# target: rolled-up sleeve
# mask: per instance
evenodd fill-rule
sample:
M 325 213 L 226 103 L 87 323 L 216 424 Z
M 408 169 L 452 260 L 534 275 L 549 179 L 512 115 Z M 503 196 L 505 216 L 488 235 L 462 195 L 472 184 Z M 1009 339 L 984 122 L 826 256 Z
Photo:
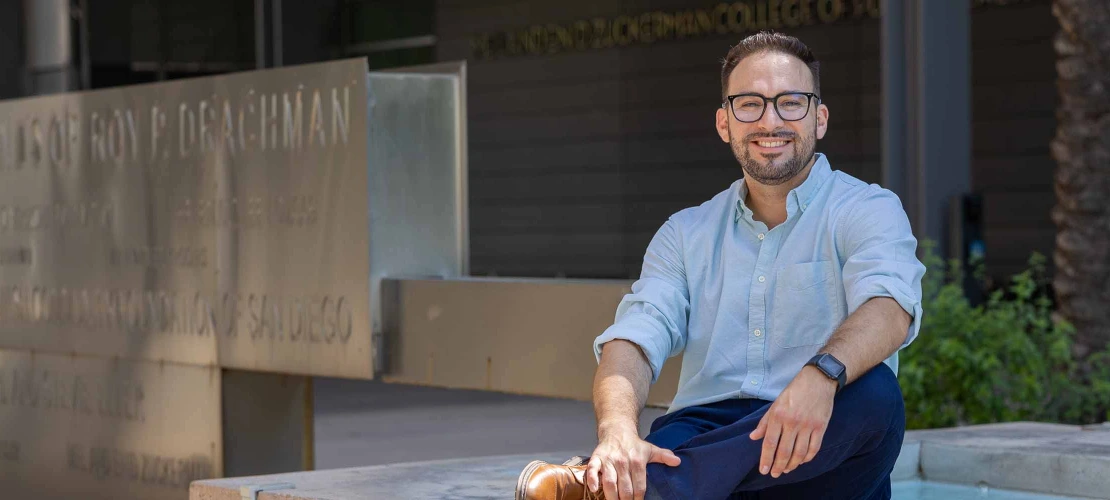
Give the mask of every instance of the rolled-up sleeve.
M 627 340 L 639 346 L 647 358 L 652 372 L 652 384 L 657 380 L 666 358 L 680 354 L 685 347 L 690 301 L 681 248 L 681 233 L 673 217 L 663 225 L 652 239 L 645 254 L 641 275 L 632 287 L 632 292 L 624 297 L 617 308 L 614 324 L 596 338 L 593 345 L 595 356 L 600 363 L 602 347 L 605 343 L 617 339 Z
M 839 222 L 838 242 L 846 257 L 843 269 L 843 280 L 849 314 L 853 312 L 870 298 L 887 297 L 894 299 L 911 317 L 911 323 L 901 348 L 908 346 L 918 336 L 923 312 L 921 281 L 926 269 L 916 256 L 917 240 L 913 235 L 907 215 L 896 195 L 888 190 L 873 185 L 868 187 L 864 195 L 843 213 Z

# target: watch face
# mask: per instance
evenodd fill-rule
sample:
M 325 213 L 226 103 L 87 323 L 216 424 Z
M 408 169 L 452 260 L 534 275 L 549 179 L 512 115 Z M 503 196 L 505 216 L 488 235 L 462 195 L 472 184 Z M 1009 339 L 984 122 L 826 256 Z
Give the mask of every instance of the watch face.
M 845 368 L 840 363 L 830 356 L 826 355 L 821 357 L 818 362 L 818 363 L 823 370 L 831 376 L 838 377 Z

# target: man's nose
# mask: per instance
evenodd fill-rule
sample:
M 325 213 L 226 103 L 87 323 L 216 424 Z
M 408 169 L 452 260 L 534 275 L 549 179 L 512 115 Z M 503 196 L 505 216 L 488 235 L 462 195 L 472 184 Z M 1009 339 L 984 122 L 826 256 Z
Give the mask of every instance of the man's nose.
M 781 127 L 784 123 L 784 122 L 779 115 L 773 103 L 766 103 L 766 108 L 764 114 L 757 123 L 760 129 L 768 131 L 773 131 Z

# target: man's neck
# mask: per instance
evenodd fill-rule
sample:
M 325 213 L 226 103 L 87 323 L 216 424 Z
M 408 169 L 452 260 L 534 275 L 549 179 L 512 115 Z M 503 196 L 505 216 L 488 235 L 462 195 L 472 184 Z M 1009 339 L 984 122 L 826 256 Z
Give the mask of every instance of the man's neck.
M 762 184 L 750 178 L 746 179 L 747 195 L 744 202 L 752 210 L 754 219 L 764 223 L 769 230 L 786 221 L 787 217 L 787 207 L 786 200 L 789 192 L 802 184 L 808 177 L 816 161 L 817 156 L 815 154 L 808 165 L 794 177 L 779 185 L 768 185 Z

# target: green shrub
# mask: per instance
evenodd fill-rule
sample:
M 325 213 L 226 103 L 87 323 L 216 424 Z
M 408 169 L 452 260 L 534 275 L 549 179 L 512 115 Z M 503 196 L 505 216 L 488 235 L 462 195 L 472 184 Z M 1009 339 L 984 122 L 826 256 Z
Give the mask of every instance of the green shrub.
M 928 270 L 922 284 L 924 313 L 919 337 L 901 353 L 899 376 L 906 404 L 907 428 L 914 429 L 1024 420 L 1070 423 L 1092 423 L 1110 420 L 1110 350 L 1098 351 L 1083 359 L 1076 359 L 1073 349 L 1074 329 L 1067 322 L 1053 318 L 1052 302 L 1046 290 L 1045 258 L 1037 253 L 1032 256 L 1027 270 L 1014 276 L 1008 287 L 991 292 L 983 303 L 973 307 L 963 292 L 964 271 L 957 262 L 945 264 L 932 250 L 932 245 L 925 242 L 925 263 Z M 976 276 L 981 279 L 983 267 L 976 265 Z

